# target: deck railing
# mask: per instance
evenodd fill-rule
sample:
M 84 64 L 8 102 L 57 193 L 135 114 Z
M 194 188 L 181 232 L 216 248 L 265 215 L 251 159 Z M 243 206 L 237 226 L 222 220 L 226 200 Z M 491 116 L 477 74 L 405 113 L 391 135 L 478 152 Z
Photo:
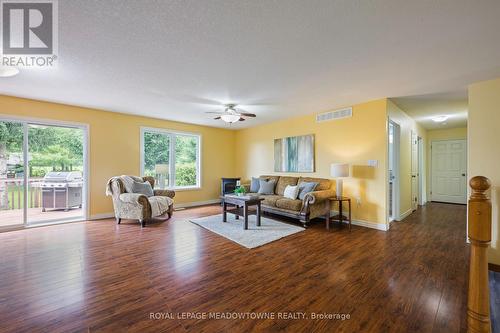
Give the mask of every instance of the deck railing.
M 9 178 L 5 179 L 0 179 L 0 188 L 7 192 L 8 206 L 9 210 L 19 209 L 23 209 L 24 204 L 23 189 L 24 180 L 21 178 Z M 41 188 L 37 184 L 41 182 L 44 178 L 30 178 L 28 181 L 28 208 L 37 208 L 41 207 Z
M 490 199 L 486 196 L 486 191 L 490 188 L 491 184 L 488 178 L 480 176 L 475 176 L 470 181 L 470 185 L 472 189 L 472 193 L 469 200 L 468 215 L 468 234 L 471 245 L 468 295 L 467 314 L 467 329 L 469 333 L 490 333 L 491 329 L 488 274 L 488 269 L 487 250 L 491 241 L 492 208 Z

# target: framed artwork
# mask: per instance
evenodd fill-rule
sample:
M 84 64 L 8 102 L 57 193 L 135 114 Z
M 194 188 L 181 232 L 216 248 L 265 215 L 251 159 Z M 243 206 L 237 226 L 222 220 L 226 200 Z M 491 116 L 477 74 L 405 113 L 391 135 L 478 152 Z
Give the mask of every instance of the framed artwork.
M 274 172 L 315 172 L 314 136 L 314 134 L 301 136 L 289 137 L 277 139 L 274 140 Z

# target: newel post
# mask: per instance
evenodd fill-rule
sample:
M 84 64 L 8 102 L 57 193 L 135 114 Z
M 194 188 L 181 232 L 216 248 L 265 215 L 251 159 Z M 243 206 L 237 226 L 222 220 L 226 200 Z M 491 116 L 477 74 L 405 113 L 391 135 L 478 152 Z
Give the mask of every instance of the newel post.
M 469 333 L 482 333 L 491 332 L 490 312 L 488 278 L 488 269 L 487 250 L 490 244 L 491 238 L 491 223 L 492 219 L 491 206 L 491 202 L 485 192 L 490 188 L 491 184 L 488 178 L 481 176 L 476 176 L 471 179 L 469 183 L 472 189 L 472 193 L 469 200 L 468 215 L 468 234 L 471 245 L 468 297 L 467 314 L 467 325 Z

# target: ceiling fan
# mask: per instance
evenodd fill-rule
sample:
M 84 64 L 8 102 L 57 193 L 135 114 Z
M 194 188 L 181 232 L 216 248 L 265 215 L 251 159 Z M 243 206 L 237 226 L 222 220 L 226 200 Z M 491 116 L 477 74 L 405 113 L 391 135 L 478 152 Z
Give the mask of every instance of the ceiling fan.
M 237 104 L 225 104 L 224 107 L 224 111 L 222 112 L 207 112 L 205 113 L 210 114 L 219 115 L 214 118 L 216 120 L 220 119 L 227 123 L 234 123 L 240 121 L 245 121 L 247 117 L 252 117 L 252 118 L 256 117 L 256 115 L 252 113 L 244 112 L 240 112 L 245 110 L 237 109 L 236 110 Z

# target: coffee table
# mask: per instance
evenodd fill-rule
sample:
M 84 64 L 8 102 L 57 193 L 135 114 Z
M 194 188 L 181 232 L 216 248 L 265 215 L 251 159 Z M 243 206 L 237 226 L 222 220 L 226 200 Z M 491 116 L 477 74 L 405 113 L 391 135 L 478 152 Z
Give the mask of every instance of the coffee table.
M 248 230 L 248 215 L 256 215 L 257 221 L 257 226 L 261 226 L 261 203 L 264 199 L 257 196 L 251 196 L 245 195 L 241 196 L 230 194 L 220 197 L 223 204 L 223 222 L 227 222 L 227 212 L 235 215 L 237 220 L 240 216 L 244 218 L 244 230 Z M 229 208 L 228 204 L 229 205 L 234 205 L 234 208 Z

